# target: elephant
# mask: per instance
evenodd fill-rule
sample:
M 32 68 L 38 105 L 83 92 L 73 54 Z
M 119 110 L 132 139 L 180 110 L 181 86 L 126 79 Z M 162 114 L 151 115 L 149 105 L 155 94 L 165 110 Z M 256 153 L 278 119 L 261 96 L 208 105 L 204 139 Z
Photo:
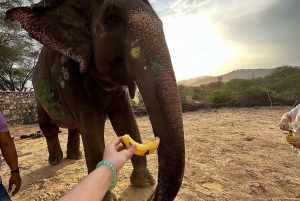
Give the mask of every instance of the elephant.
M 49 164 L 56 164 L 62 159 L 63 155 L 58 137 L 59 127 L 68 129 L 67 158 L 79 159 L 82 155 L 79 148 L 81 135 L 88 173 L 92 172 L 102 158 L 105 145 L 104 131 L 105 123 L 108 117 L 117 136 L 128 134 L 137 142 L 142 142 L 140 134 L 130 101 L 134 97 L 137 87 L 141 94 L 150 120 L 154 136 L 160 138 L 160 144 L 157 151 L 158 159 L 158 176 L 156 189 L 152 199 L 166 201 L 175 199 L 182 183 L 185 164 L 185 149 L 182 110 L 170 54 L 165 39 L 162 22 L 147 0 L 44 0 L 31 6 L 14 8 L 6 12 L 6 20 L 18 21 L 31 37 L 40 42 L 43 46 L 33 73 L 32 80 L 37 102 L 39 125 L 46 138 L 49 155 Z M 133 156 L 131 160 L 133 169 L 130 179 L 132 186 L 147 187 L 156 183 L 154 178 L 147 168 L 147 160 L 145 156 Z M 117 200 L 113 192 L 107 191 L 104 200 Z

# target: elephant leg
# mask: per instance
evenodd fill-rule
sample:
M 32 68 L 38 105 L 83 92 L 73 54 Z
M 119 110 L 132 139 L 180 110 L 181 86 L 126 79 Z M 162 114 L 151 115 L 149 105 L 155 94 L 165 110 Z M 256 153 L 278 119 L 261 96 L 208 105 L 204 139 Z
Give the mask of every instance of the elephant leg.
M 103 201 L 117 201 L 118 200 L 117 197 L 112 191 L 108 190 L 102 200 Z
M 100 116 L 91 117 L 92 113 L 93 112 L 87 112 L 89 116 L 90 117 L 83 118 L 85 117 L 81 118 L 87 120 L 80 121 L 79 129 L 81 134 L 83 145 L 86 162 L 88 173 L 91 173 L 95 168 L 98 162 L 102 161 L 105 146 L 104 137 L 104 127 L 105 119 L 104 115 Z
M 119 137 L 125 134 L 129 134 L 136 142 L 141 142 L 141 138 L 133 112 L 129 100 L 129 96 L 127 91 L 125 89 L 122 93 L 117 89 L 117 97 L 114 98 L 114 101 L 112 101 L 108 111 L 108 115 L 115 132 Z M 133 155 L 131 159 L 132 164 L 134 168 L 130 178 L 131 184 L 138 187 L 148 187 L 155 184 L 155 180 L 153 176 L 147 167 L 147 161 L 146 156 L 139 156 Z
M 77 160 L 82 158 L 82 152 L 80 150 L 80 135 L 77 130 L 78 129 L 68 129 L 68 135 L 67 152 L 67 158 Z
M 87 166 L 88 170 L 88 173 L 90 173 L 94 170 L 96 166 L 102 159 L 105 146 L 104 137 L 104 129 L 105 119 L 104 115 L 100 117 L 90 118 L 86 118 L 84 119 L 89 119 L 88 122 L 84 122 L 80 124 L 80 128 L 83 144 L 86 161 Z M 102 200 L 103 201 L 117 201 L 116 195 L 111 191 L 109 189 Z M 92 115 L 92 111 L 87 114 Z
M 59 128 L 59 127 L 54 124 L 51 123 L 51 120 L 49 116 L 44 110 L 41 106 L 42 105 L 38 104 L 38 120 L 40 128 L 42 131 L 46 139 L 49 155 L 48 161 L 50 165 L 54 165 L 57 164 L 62 160 L 63 156 L 63 152 L 62 152 L 58 136 Z

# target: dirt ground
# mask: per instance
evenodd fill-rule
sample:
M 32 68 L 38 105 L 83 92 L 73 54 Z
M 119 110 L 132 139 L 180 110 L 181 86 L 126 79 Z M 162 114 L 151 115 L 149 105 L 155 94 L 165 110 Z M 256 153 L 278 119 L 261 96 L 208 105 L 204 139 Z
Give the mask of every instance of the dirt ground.
M 262 107 L 258 108 L 232 108 L 206 109 L 193 112 L 183 113 L 186 148 L 186 168 L 182 186 L 175 200 L 180 201 L 207 200 L 226 200 L 230 201 L 253 200 L 300 200 L 300 158 L 297 154 L 297 150 L 291 147 L 285 140 L 284 132 L 278 128 L 280 117 L 293 107 Z M 60 164 L 53 166 L 48 165 L 47 160 L 48 154 L 44 137 L 35 139 L 19 139 L 20 135 L 33 133 L 40 129 L 37 125 L 22 125 L 9 127 L 17 148 L 23 183 L 21 190 L 11 200 L 16 201 L 29 201 L 56 200 L 86 176 L 87 172 L 84 158 L 76 161 L 64 158 Z M 132 167 L 129 161 L 120 172 L 119 180 L 115 189 L 113 190 L 121 201 L 143 201 L 151 194 L 155 187 L 145 188 L 136 188 L 131 186 L 129 179 Z M 136 117 L 144 142 L 153 139 L 150 123 L 147 116 Z M 148 165 L 151 172 L 157 177 L 157 154 L 148 155 Z M 112 141 L 115 135 L 108 120 L 106 126 L 106 142 Z M 5 162 L 1 173 L 6 187 L 8 186 L 9 170 Z M 67 133 L 65 129 L 61 129 L 60 139 L 63 150 L 66 150 Z

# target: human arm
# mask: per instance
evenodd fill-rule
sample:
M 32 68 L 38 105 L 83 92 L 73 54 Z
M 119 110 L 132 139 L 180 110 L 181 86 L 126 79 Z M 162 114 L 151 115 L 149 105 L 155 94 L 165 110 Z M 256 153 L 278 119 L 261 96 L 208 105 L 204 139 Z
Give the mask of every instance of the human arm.
M 18 167 L 18 160 L 17 153 L 14 142 L 13 141 L 9 132 L 9 131 L 5 132 L 0 132 L 0 146 L 2 154 L 6 162 L 10 168 L 12 170 L 16 170 Z M 9 182 L 9 187 L 8 192 L 12 191 L 12 195 L 15 195 L 20 189 L 21 185 L 21 181 L 20 174 L 18 173 L 12 173 Z M 15 187 L 13 191 L 12 190 L 13 185 L 15 185 Z
M 102 200 L 102 199 L 110 186 L 113 182 L 113 172 L 107 165 L 103 165 L 93 171 L 85 178 L 65 195 L 58 200 L 61 201 L 66 201 L 73 200 L 71 201 L 93 200 Z M 117 171 L 119 171 L 131 157 L 136 148 L 136 145 L 133 145 L 129 150 L 125 150 L 121 142 L 121 137 L 118 137 L 106 146 L 104 152 L 103 156 L 103 160 L 107 161 L 113 164 Z
M 289 111 L 287 112 L 283 115 L 279 124 L 280 129 L 284 130 L 288 130 L 287 131 L 291 129 L 289 125 L 291 124 L 289 123 L 299 124 L 300 106 L 300 104 L 298 105 Z M 297 127 L 297 125 L 292 125 L 295 126 Z M 298 132 L 297 129 L 296 132 Z
M 292 121 L 292 117 L 287 114 L 286 114 L 284 115 L 283 115 L 279 124 L 279 126 L 281 130 L 285 130 L 289 131 L 290 130 L 289 123 L 293 122 Z M 300 139 L 296 142 L 289 142 L 289 144 L 293 145 L 294 148 L 300 148 Z

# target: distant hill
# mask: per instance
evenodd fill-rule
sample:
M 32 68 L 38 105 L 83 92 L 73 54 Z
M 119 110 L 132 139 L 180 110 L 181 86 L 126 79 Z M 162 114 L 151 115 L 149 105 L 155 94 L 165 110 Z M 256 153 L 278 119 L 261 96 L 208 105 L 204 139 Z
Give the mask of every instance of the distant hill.
M 229 73 L 223 75 L 219 75 L 222 77 L 222 82 L 227 82 L 233 79 L 248 79 L 260 77 L 264 77 L 270 74 L 275 68 L 271 68 L 273 69 L 241 69 L 235 70 Z M 188 86 L 199 86 L 203 84 L 208 84 L 212 82 L 216 82 L 218 77 L 219 76 L 200 76 L 202 77 L 191 78 L 193 79 L 179 81 L 178 84 L 182 84 Z

